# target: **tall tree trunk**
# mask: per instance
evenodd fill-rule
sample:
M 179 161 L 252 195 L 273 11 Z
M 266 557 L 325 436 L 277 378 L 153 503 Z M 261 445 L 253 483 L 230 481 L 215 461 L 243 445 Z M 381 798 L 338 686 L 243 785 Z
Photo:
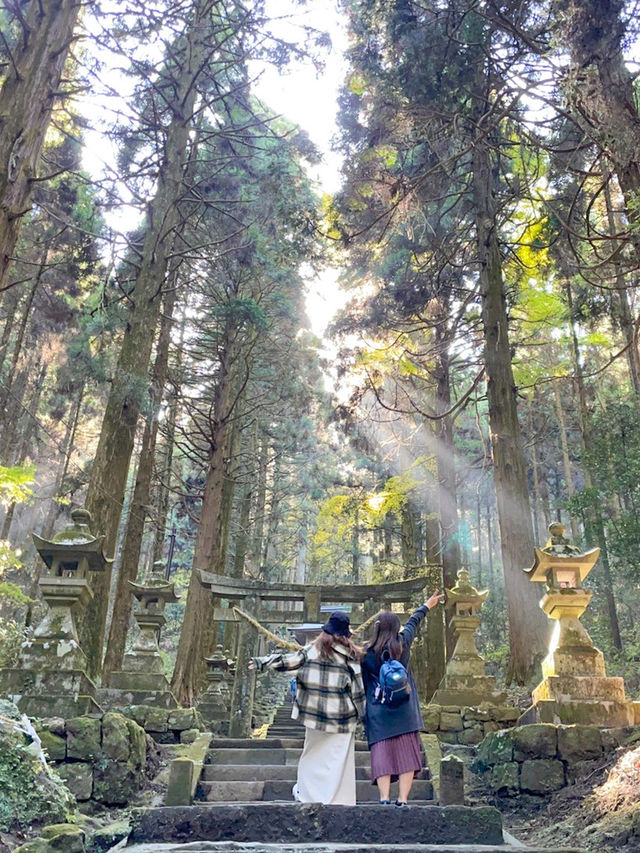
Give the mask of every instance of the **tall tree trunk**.
M 560 390 L 558 382 L 553 384 L 556 415 L 558 426 L 562 457 L 564 478 L 569 499 L 575 494 L 575 489 L 568 445 L 566 425 Z M 576 540 L 580 538 L 580 533 L 577 519 L 572 515 L 570 521 L 572 536 Z
M 484 353 L 495 484 L 510 633 L 510 665 L 508 679 L 525 684 L 546 652 L 549 632 L 547 619 L 539 608 L 540 591 L 527 577 L 523 569 L 532 563 L 534 552 L 534 540 L 527 482 L 527 469 L 517 411 L 516 388 L 512 370 L 507 309 L 496 223 L 492 162 L 487 140 L 483 136 L 483 116 L 491 114 L 487 93 L 489 89 L 482 60 L 478 60 L 474 95 L 476 115 L 476 142 L 473 152 L 473 189 L 484 341 Z
M 22 32 L 7 64 L 6 77 L 0 90 L 0 289 L 6 284 L 7 271 L 16 246 L 22 218 L 29 210 L 33 181 L 36 177 L 41 153 L 55 98 L 59 94 L 62 75 L 81 5 L 80 0 L 30 0 L 23 11 Z
M 585 488 L 591 490 L 596 486 L 589 462 L 589 449 L 591 445 L 591 419 L 587 401 L 587 396 L 583 373 L 579 342 L 575 322 L 575 315 L 571 285 L 568 280 L 565 284 L 565 290 L 569 312 L 574 373 L 578 399 L 578 410 L 582 449 L 582 458 L 585 484 Z M 587 520 L 601 550 L 601 560 L 603 581 L 602 585 L 608 614 L 612 641 L 615 648 L 622 651 L 622 643 L 613 588 L 613 584 L 603 518 L 599 501 L 596 499 L 593 506 L 587 512 Z
M 225 335 L 226 345 L 220 353 L 220 366 L 214 397 L 212 430 L 211 435 L 211 450 L 202 501 L 201 515 L 195 544 L 193 564 L 172 680 L 172 688 L 179 702 L 190 705 L 202 689 L 205 672 L 204 659 L 212 649 L 214 628 L 213 619 L 213 599 L 210 593 L 201 586 L 197 573 L 198 568 L 219 573 L 220 567 L 215 560 L 220 558 L 218 545 L 223 509 L 223 498 L 225 467 L 225 453 L 230 422 L 234 381 L 233 373 L 236 368 L 237 352 L 237 331 L 230 329 L 228 320 L 228 329 Z
M 189 28 L 183 66 L 176 70 L 176 98 L 172 107 L 173 117 L 166 130 L 162 160 L 158 174 L 156 194 L 149 206 L 149 213 L 137 276 L 131 297 L 132 304 L 106 406 L 85 505 L 92 515 L 94 533 L 105 535 L 104 548 L 108 555 L 114 552 L 123 500 L 138 418 L 147 398 L 149 364 L 161 305 L 161 296 L 175 234 L 180 221 L 179 204 L 184 192 L 184 182 L 196 96 L 196 83 L 208 52 L 206 41 L 208 30 L 202 19 L 212 0 L 201 0 L 196 4 L 193 20 Z M 90 675 L 95 676 L 100 673 L 112 572 L 106 571 L 92 577 L 94 597 L 87 610 L 83 625 L 83 647 L 87 654 Z
M 424 688 L 421 698 L 426 702 L 430 701 L 433 695 L 439 686 L 445 673 L 446 660 L 444 608 L 438 607 L 427 616 L 425 633 L 426 637 L 428 666 L 423 678 Z M 442 569 L 440 565 L 441 555 L 441 532 L 435 507 L 427 504 L 426 533 L 426 553 L 428 564 L 428 590 L 443 589 Z M 434 492 L 433 499 L 433 505 L 437 503 L 437 497 Z
M 173 285 L 167 290 L 164 300 L 164 309 L 158 341 L 152 381 L 152 402 L 145 424 L 135 484 L 121 555 L 121 563 L 117 579 L 107 646 L 103 666 L 103 679 L 107 679 L 112 672 L 121 669 L 125 651 L 126 638 L 133 607 L 133 599 L 128 582 L 136 580 L 140 559 L 140 555 L 145 525 L 148 516 L 158 428 L 158 416 L 167 377 L 173 313 L 177 293 L 174 280 Z
M 557 0 L 551 6 L 555 19 L 557 41 L 569 55 L 570 62 L 561 80 L 562 90 L 572 115 L 585 133 L 607 153 L 614 167 L 625 201 L 630 222 L 637 222 L 639 216 L 637 198 L 640 187 L 640 118 L 638 111 L 634 76 L 626 65 L 624 53 L 626 26 L 622 19 L 625 3 L 621 0 Z
M 256 443 L 260 445 L 257 479 L 255 494 L 255 504 L 253 514 L 253 522 L 252 533 L 249 551 L 249 558 L 251 566 L 255 574 L 261 567 L 262 544 L 264 528 L 266 505 L 267 472 L 269 452 L 269 445 L 267 437 L 263 435 Z M 259 428 L 256 423 L 256 430 Z

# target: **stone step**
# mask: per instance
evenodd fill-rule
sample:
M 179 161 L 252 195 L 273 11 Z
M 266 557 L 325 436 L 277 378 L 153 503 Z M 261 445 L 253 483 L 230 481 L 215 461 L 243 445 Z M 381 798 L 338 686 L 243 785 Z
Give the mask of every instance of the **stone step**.
M 224 765 L 223 774 L 225 780 L 234 781 L 258 781 L 281 780 L 290 781 L 292 785 L 297 776 L 297 765 L 259 765 L 240 764 L 236 765 Z M 221 775 L 220 766 L 213 764 L 207 764 L 202 767 L 202 781 L 217 781 Z M 356 779 L 370 780 L 370 772 L 368 767 L 356 767 Z
M 406 845 L 428 843 L 441 845 L 472 844 L 501 845 L 503 840 L 501 815 L 498 810 L 489 806 L 468 807 L 462 806 L 410 805 L 403 809 L 375 804 L 351 806 L 327 806 L 316 804 L 254 802 L 250 803 L 200 803 L 190 806 L 134 809 L 132 815 L 132 831 L 128 843 L 220 841 L 255 842 L 279 845 L 282 852 L 288 844 L 304 843 L 308 845 L 322 838 L 322 844 L 357 844 L 361 850 L 371 850 L 371 844 L 396 845 L 400 839 Z
M 126 847 L 126 853 L 583 853 L 576 848 L 549 849 L 536 846 L 532 847 L 515 846 L 508 844 L 503 845 L 465 844 L 445 845 L 429 844 L 400 844 L 396 845 L 380 844 L 343 844 L 339 843 L 329 844 L 322 842 L 308 843 L 266 844 L 251 842 L 196 842 L 185 844 L 144 843 Z
M 297 764 L 303 749 L 250 747 L 250 748 L 235 749 L 231 748 L 220 748 L 210 749 L 207 755 L 205 763 L 218 765 L 239 764 L 252 764 L 256 765 L 265 764 Z M 370 760 L 368 751 L 355 751 L 355 767 L 369 767 Z
M 269 735 L 266 739 L 215 737 L 211 739 L 210 748 L 238 748 L 245 749 L 249 748 L 262 749 L 285 748 L 302 749 L 304 744 L 304 738 L 299 735 L 292 737 L 272 737 Z M 368 751 L 368 746 L 366 741 L 362 740 L 356 740 L 354 748 L 358 751 Z
M 225 773 L 225 779 L 217 781 L 200 781 L 198 789 L 197 799 L 217 803 L 230 802 L 277 801 L 291 802 L 293 798 L 292 793 L 293 780 L 237 781 L 231 781 L 227 779 Z M 377 802 L 379 798 L 377 787 L 365 780 L 356 781 L 356 797 L 358 803 Z M 412 790 L 412 800 L 428 801 L 433 799 L 433 794 L 431 782 L 424 780 L 415 780 Z M 397 783 L 392 789 L 392 799 L 397 797 Z

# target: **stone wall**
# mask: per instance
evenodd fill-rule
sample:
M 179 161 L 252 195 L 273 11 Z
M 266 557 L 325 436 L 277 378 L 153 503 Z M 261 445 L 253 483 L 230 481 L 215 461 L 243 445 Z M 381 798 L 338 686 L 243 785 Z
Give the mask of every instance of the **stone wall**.
M 591 726 L 575 725 L 532 724 L 511 729 L 489 733 L 480 745 L 473 769 L 482 776 L 488 788 L 499 796 L 516 796 L 521 793 L 545 796 L 572 784 L 579 778 L 597 767 L 607 753 L 640 737 L 640 727 L 628 727 L 616 729 L 599 729 Z
M 516 708 L 508 706 L 498 706 L 486 703 L 476 707 L 442 706 L 435 704 L 428 704 L 422 708 L 424 723 L 426 732 L 435 734 L 442 743 L 473 745 L 481 743 L 487 734 L 514 726 L 521 712 Z
M 144 785 L 147 773 L 152 764 L 147 737 L 144 730 L 134 721 L 117 712 L 109 712 L 100 717 L 77 717 L 66 720 L 59 718 L 44 720 L 38 723 L 37 730 L 50 764 L 54 770 L 63 780 L 78 802 L 92 802 L 107 806 L 127 805 Z
M 200 731 L 204 731 L 206 728 L 198 711 L 194 708 L 186 708 L 166 709 L 148 705 L 136 705 L 120 708 L 121 713 L 135 722 L 158 743 L 163 744 L 192 743 Z

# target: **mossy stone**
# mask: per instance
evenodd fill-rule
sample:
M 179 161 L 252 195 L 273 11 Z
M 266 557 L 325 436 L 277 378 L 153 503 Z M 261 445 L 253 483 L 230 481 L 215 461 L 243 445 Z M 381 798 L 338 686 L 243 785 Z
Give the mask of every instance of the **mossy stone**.
M 101 719 L 84 716 L 68 719 L 66 726 L 67 736 L 67 757 L 80 760 L 90 760 L 99 757 L 101 750 Z
M 130 832 L 130 825 L 126 820 L 116 821 L 98 829 L 91 833 L 86 842 L 86 853 L 104 853 L 120 842 L 128 837 Z
M 500 796 L 511 796 L 519 794 L 519 769 L 520 765 L 516 762 L 507 763 L 494 765 L 491 770 L 490 779 L 490 786 L 495 793 Z
M 438 730 L 440 723 L 440 716 L 441 710 L 439 705 L 427 705 L 423 710 L 423 718 L 425 731 L 432 733 Z
M 520 775 L 520 788 L 524 791 L 535 794 L 549 794 L 562 788 L 566 785 L 564 765 L 562 761 L 551 759 L 529 759 L 522 763 Z
M 41 835 L 47 842 L 52 851 L 59 851 L 59 853 L 84 853 L 84 842 L 85 834 L 83 829 L 77 825 L 67 824 L 56 824 L 47 826 L 43 829 Z
M 543 723 L 526 725 L 513 729 L 514 759 L 520 761 L 528 759 L 540 759 L 555 758 L 557 750 L 557 730 L 555 725 Z
M 478 748 L 476 763 L 479 769 L 485 770 L 494 765 L 513 761 L 513 736 L 511 730 L 503 730 L 496 732 L 491 732 L 485 736 Z
M 453 732 L 462 731 L 463 727 L 462 717 L 460 713 L 455 713 L 444 711 L 440 714 L 440 731 Z
M 194 727 L 195 717 L 195 709 L 191 708 L 181 708 L 170 711 L 168 718 L 168 728 L 171 729 L 181 731 L 189 729 Z
M 19 847 L 14 848 L 13 853 L 52 853 L 52 849 L 49 845 L 48 842 L 40 838 L 36 838 L 19 846 Z
M 75 800 L 54 770 L 42 761 L 39 745 L 32 736 L 24 731 L 19 712 L 16 707 L 17 720 L 13 722 L 11 717 L 5 722 L 0 722 L 0 829 L 8 830 L 13 828 L 22 829 L 48 822 L 63 822 L 75 807 Z
M 141 788 L 143 781 L 143 774 L 128 763 L 107 760 L 94 767 L 93 799 L 107 805 L 119 806 L 128 804 Z
M 180 732 L 180 742 L 184 744 L 190 744 L 194 742 L 198 736 L 200 732 L 197 728 L 192 728 Z
M 66 757 L 66 739 L 49 731 L 40 731 L 39 734 L 43 748 L 51 761 L 64 761 Z
M 92 795 L 93 785 L 93 768 L 92 764 L 84 762 L 67 762 L 57 767 L 57 772 L 76 799 L 78 801 L 86 801 L 90 799 Z
M 120 713 L 112 711 L 105 714 L 102 720 L 102 752 L 106 757 L 115 761 L 126 761 L 129 759 L 130 747 L 129 720 Z
M 557 731 L 558 741 L 558 753 L 560 758 L 571 764 L 580 761 L 600 759 L 603 751 L 601 733 L 597 728 L 579 725 L 559 726 Z
M 151 732 L 166 732 L 168 728 L 168 710 L 148 707 L 145 719 L 144 730 Z

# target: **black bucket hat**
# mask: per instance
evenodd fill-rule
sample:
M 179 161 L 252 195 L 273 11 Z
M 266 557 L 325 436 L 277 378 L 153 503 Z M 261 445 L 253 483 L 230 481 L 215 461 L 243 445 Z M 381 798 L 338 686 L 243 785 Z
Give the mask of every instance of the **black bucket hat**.
M 331 635 L 335 635 L 345 637 L 351 637 L 350 624 L 350 620 L 348 614 L 343 611 L 334 611 L 331 615 L 328 621 L 322 627 L 323 631 Z

